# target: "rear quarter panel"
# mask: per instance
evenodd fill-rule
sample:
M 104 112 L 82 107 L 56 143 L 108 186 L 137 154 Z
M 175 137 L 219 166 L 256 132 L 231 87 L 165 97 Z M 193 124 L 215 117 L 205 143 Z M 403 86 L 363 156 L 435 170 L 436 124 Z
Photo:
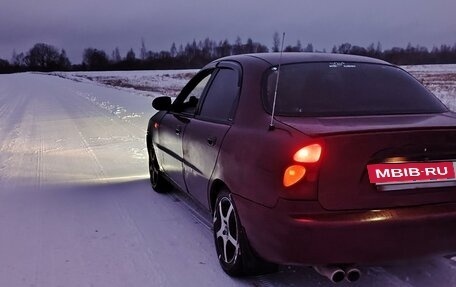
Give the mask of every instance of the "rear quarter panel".
M 309 141 L 309 137 L 276 121 L 276 126 L 274 130 L 268 130 L 271 116 L 264 111 L 261 99 L 261 83 L 264 71 L 270 66 L 265 62 L 252 58 L 251 62 L 243 63 L 243 78 L 240 98 L 233 125 L 225 137 L 219 156 L 212 180 L 221 179 L 227 185 L 231 192 L 247 199 L 269 207 L 274 206 L 283 187 L 282 183 L 284 170 L 292 161 L 293 154 L 298 150 L 302 143 Z

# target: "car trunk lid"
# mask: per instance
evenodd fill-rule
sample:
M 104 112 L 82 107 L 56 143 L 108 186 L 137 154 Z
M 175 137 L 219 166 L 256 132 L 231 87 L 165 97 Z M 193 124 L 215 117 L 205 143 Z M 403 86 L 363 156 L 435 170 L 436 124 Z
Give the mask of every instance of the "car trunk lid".
M 426 164 L 445 163 L 454 169 L 456 165 L 456 119 L 452 113 L 445 114 L 419 115 L 348 117 L 307 119 L 302 120 L 294 118 L 280 118 L 279 120 L 308 135 L 323 139 L 324 143 L 324 151 L 320 168 L 318 186 L 318 199 L 322 206 L 330 210 L 372 209 L 451 202 L 456 202 L 456 182 L 452 180 L 436 180 L 392 182 L 372 183 L 369 177 L 368 166 L 374 166 L 378 164 L 385 164 L 390 167 L 402 168 L 406 164 Z M 387 173 L 383 169 L 381 174 Z

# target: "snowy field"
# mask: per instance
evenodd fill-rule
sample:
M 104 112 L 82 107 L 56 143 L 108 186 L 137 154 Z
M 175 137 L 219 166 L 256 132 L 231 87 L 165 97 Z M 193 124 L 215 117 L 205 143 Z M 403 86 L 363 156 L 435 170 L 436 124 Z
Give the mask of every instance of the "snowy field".
M 44 74 L 40 73 L 25 73 L 0 76 L 0 286 L 110 286 L 334 286 L 310 268 L 281 266 L 279 273 L 243 279 L 234 279 L 226 276 L 217 263 L 208 214 L 179 192 L 163 195 L 152 192 L 148 181 L 147 156 L 144 137 L 148 119 L 154 112 L 150 104 L 153 98 L 162 94 L 174 96 L 196 70 L 179 71 L 77 72 Z M 456 254 L 381 266 L 362 267 L 363 276 L 359 282 L 337 284 L 343 286 L 456 286 Z M 456 65 L 403 67 L 416 76 L 450 108 L 456 111 Z
M 155 97 L 160 95 L 175 96 L 198 70 L 167 70 L 165 71 L 121 71 L 117 72 L 113 71 L 103 72 L 81 72 L 61 73 L 57 72 L 51 74 L 81 82 L 85 82 L 89 81 L 94 82 L 98 82 L 99 84 L 123 89 L 128 90 L 134 90 L 137 94 L 139 91 L 142 95 Z
M 427 65 L 405 66 L 402 67 L 409 72 L 419 80 L 431 91 L 448 107 L 453 111 L 456 111 L 456 64 L 449 65 Z

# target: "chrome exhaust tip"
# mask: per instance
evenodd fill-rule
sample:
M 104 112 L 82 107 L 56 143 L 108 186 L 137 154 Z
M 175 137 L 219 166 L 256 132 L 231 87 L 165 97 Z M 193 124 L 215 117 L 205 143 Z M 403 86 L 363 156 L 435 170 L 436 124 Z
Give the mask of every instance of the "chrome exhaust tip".
M 320 274 L 326 277 L 334 283 L 338 283 L 344 280 L 346 276 L 345 271 L 341 269 L 341 268 L 337 266 L 328 265 L 326 266 L 322 265 L 320 266 L 313 266 L 314 269 Z
M 361 271 L 357 268 L 352 266 L 344 269 L 345 275 L 346 275 L 345 278 L 348 282 L 355 282 L 359 280 L 361 276 Z

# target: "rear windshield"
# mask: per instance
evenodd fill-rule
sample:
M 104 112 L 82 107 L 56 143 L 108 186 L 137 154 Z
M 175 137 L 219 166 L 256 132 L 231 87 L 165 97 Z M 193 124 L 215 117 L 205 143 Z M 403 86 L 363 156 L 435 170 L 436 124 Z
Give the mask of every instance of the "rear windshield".
M 275 111 L 276 115 L 287 116 L 337 116 L 360 115 L 378 115 L 424 113 L 439 113 L 447 111 L 446 107 L 433 95 L 411 76 L 402 70 L 392 66 L 377 64 L 338 62 L 322 62 L 318 63 L 305 63 L 282 65 L 279 78 Z M 277 68 L 275 67 L 268 71 L 263 97 L 263 101 L 268 112 L 272 112 L 273 100 L 276 86 L 277 74 Z

